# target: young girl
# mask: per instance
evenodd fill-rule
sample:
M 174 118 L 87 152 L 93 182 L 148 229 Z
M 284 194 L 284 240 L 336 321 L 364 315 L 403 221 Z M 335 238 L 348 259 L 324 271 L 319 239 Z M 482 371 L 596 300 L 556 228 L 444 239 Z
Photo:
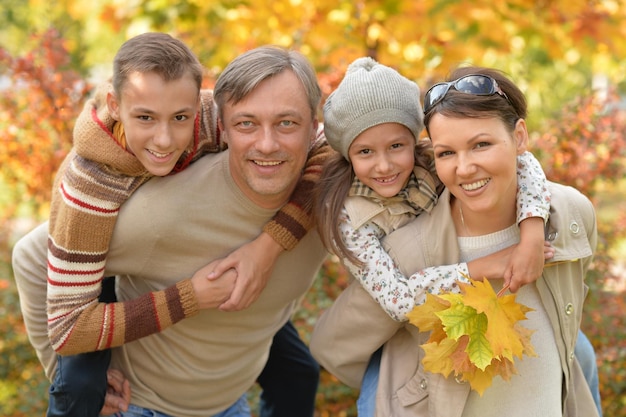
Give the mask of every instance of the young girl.
M 502 152 L 490 151 L 494 140 L 515 142 L 518 124 L 525 133 L 525 104 L 518 89 L 488 73 L 484 76 L 455 81 L 433 87 L 426 96 L 426 126 L 432 120 L 430 135 L 434 146 L 437 171 L 446 188 L 435 208 L 386 238 L 386 247 L 401 263 L 401 271 L 356 276 L 367 290 L 383 304 L 388 312 L 398 317 L 422 302 L 426 291 L 455 290 L 453 282 L 466 276 L 493 279 L 496 288 L 507 287 L 503 279 L 506 263 L 500 263 L 491 268 L 473 269 L 471 264 L 484 255 L 496 261 L 504 254 L 496 251 L 514 247 L 521 240 L 518 228 L 520 191 L 525 189 L 518 171 L 519 156 L 525 154 L 525 145 L 504 147 Z M 413 416 L 453 416 L 517 415 L 557 416 L 574 395 L 567 395 L 577 363 L 572 361 L 582 304 L 582 267 L 573 265 L 567 271 L 571 277 L 545 273 L 536 284 L 532 281 L 518 290 L 520 300 L 539 311 L 529 319 L 528 327 L 539 329 L 532 341 L 539 353 L 540 361 L 525 360 L 518 367 L 520 376 L 512 387 L 497 379 L 487 391 L 488 399 L 469 392 L 468 385 L 425 372 L 422 367 L 420 345 L 426 340 L 416 327 L 391 323 L 367 305 L 358 289 L 350 286 L 319 321 L 311 343 L 313 353 L 322 364 L 348 381 L 355 381 L 363 371 L 363 363 L 368 354 L 384 343 L 381 363 L 369 368 L 375 380 L 372 391 L 376 390 L 376 415 Z M 590 259 L 594 225 L 585 218 L 588 234 L 581 233 L 581 259 L 571 260 L 585 267 Z M 358 250 L 357 240 L 377 231 L 373 228 L 364 233 L 350 232 L 344 235 L 351 251 Z M 362 325 L 370 326 L 366 336 L 349 338 L 345 334 Z M 557 321 L 566 317 L 557 312 L 562 306 L 569 315 L 575 313 L 576 320 Z M 392 278 L 420 269 L 424 270 L 399 282 Z M 333 352 L 349 352 L 351 357 L 330 358 L 331 343 Z M 553 294 L 552 284 L 545 286 L 548 281 L 562 287 L 562 293 Z M 428 266 L 449 264 L 451 260 L 459 263 L 451 266 L 423 269 Z M 569 284 L 576 288 L 570 300 L 566 294 Z M 377 257 L 378 262 L 391 270 L 396 267 Z M 459 75 L 485 72 L 475 69 L 462 71 Z M 499 129 L 501 137 L 494 137 L 492 125 Z M 590 208 L 583 202 L 581 212 L 588 213 Z M 350 311 L 359 306 L 360 317 Z M 360 262 L 367 262 L 370 257 L 359 257 Z M 365 415 L 374 415 L 373 409 L 367 409 Z M 480 154 L 485 167 L 476 161 Z M 565 223 L 559 217 L 554 223 Z M 561 384 L 561 371 L 565 378 Z

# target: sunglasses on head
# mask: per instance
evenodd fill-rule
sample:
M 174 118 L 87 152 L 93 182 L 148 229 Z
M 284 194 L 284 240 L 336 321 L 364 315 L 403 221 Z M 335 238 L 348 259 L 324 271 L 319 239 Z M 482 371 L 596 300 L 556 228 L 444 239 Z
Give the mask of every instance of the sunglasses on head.
M 439 83 L 434 85 L 426 92 L 424 100 L 424 114 L 428 113 L 434 106 L 443 100 L 451 87 L 460 92 L 474 95 L 487 96 L 498 94 L 510 102 L 508 98 L 498 85 L 495 79 L 486 75 L 474 74 L 470 74 L 453 81 Z

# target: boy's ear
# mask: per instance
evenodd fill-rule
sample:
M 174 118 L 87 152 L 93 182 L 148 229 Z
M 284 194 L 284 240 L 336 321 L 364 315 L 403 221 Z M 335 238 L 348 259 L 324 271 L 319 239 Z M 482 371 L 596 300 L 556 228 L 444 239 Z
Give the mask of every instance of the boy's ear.
M 107 106 L 109 113 L 114 120 L 119 121 L 120 121 L 119 114 L 119 104 L 117 98 L 113 92 L 109 91 L 110 92 L 107 92 L 106 100 Z

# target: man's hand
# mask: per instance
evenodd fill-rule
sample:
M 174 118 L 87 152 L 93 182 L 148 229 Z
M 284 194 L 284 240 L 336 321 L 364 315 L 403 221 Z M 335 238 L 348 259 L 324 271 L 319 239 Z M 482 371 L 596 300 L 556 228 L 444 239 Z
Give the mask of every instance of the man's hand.
M 235 269 L 237 276 L 234 289 L 229 299 L 218 308 L 224 311 L 238 311 L 246 308 L 256 301 L 265 287 L 270 277 L 277 259 L 284 249 L 268 235 L 264 232 L 253 241 L 244 245 L 233 252 L 225 258 L 218 260 L 214 270 L 207 277 L 212 280 L 216 279 L 230 269 Z
M 107 372 L 107 385 L 108 383 L 107 393 L 105 397 L 105 403 L 100 413 L 102 415 L 111 415 L 120 412 L 127 411 L 130 401 L 131 393 L 129 381 L 124 376 L 121 371 L 114 369 L 109 369 Z
M 237 271 L 233 269 L 228 269 L 217 278 L 213 279 L 206 278 L 215 268 L 219 261 L 214 261 L 196 272 L 191 279 L 192 284 L 198 303 L 198 309 L 208 309 L 217 308 L 230 298 L 235 287 L 235 283 L 237 276 Z

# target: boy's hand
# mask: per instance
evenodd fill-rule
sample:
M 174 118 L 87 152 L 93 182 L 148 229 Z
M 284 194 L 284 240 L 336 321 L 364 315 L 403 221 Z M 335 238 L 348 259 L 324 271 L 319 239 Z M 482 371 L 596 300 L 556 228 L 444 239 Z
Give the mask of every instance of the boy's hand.
M 224 311 L 238 311 L 246 308 L 256 301 L 265 287 L 270 277 L 277 259 L 283 249 L 272 237 L 264 232 L 257 239 L 242 246 L 224 258 L 218 261 L 213 271 L 206 277 L 211 280 L 215 279 L 229 269 L 236 269 L 237 277 L 234 289 L 229 299 L 218 308 Z
M 234 290 L 237 277 L 237 270 L 229 268 L 217 277 L 213 279 L 208 279 L 207 276 L 213 271 L 220 261 L 216 260 L 196 271 L 191 279 L 191 281 L 198 304 L 198 309 L 210 309 L 217 308 L 230 298 Z
M 107 385 L 108 383 L 107 393 L 105 397 L 105 403 L 100 413 L 102 415 L 112 415 L 120 412 L 124 412 L 128 410 L 128 406 L 130 402 L 131 393 L 129 381 L 124 376 L 121 371 L 114 369 L 109 369 L 107 372 Z

